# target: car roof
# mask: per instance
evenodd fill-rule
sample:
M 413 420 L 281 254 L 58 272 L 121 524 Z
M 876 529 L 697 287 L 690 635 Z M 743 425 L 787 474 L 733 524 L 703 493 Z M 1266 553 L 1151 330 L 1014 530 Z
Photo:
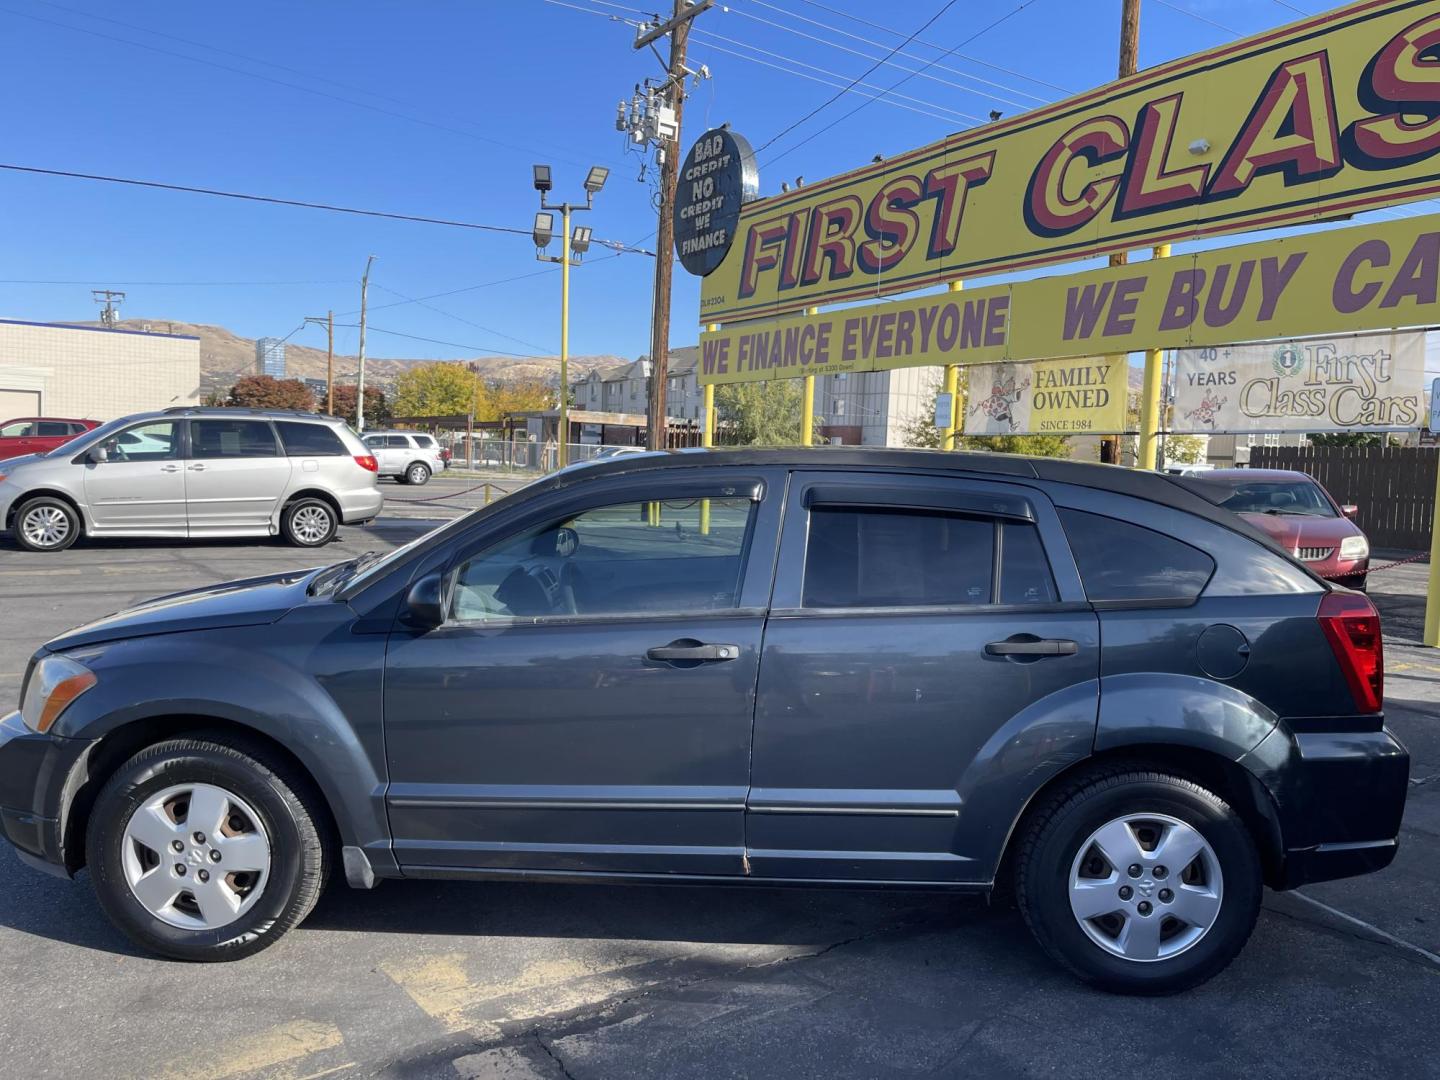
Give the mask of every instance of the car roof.
M 98 425 L 98 421 L 86 418 L 47 416 L 20 416 L 0 421 L 0 427 L 13 423 L 30 421 L 47 422 L 85 423 Z
M 138 413 L 122 418 L 128 421 L 154 418 L 177 417 L 197 417 L 201 418 L 216 417 L 248 417 L 312 421 L 343 425 L 347 423 L 346 418 L 300 410 L 240 407 L 206 406 L 176 406 L 153 412 Z
M 1294 470 L 1236 468 L 1210 470 L 1206 472 L 1206 478 L 1215 480 L 1294 481 L 1313 481 L 1312 477 L 1302 472 Z

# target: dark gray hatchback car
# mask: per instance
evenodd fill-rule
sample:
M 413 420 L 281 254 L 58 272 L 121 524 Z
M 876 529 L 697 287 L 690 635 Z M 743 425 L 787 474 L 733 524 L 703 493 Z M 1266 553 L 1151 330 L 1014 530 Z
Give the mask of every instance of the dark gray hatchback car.
M 1166 993 L 1215 975 L 1249 938 L 1265 884 L 1277 889 L 1380 869 L 1395 856 L 1409 757 L 1383 726 L 1380 622 L 1366 597 L 1329 586 L 1183 480 L 1101 466 L 1003 456 L 832 449 L 632 455 L 564 471 L 384 556 L 168 596 L 64 634 L 34 655 L 19 711 L 0 721 L 0 797 L 4 832 L 29 863 L 66 875 L 87 864 L 102 907 L 133 940 L 168 957 L 238 959 L 268 945 L 307 915 L 334 863 L 355 888 L 386 878 L 523 878 L 866 885 L 1012 891 L 1043 949 L 1078 976 L 1109 989 Z

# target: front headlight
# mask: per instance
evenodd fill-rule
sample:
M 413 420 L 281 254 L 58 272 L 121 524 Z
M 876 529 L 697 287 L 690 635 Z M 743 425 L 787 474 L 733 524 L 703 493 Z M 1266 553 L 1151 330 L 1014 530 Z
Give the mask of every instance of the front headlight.
M 68 657 L 53 654 L 45 657 L 33 667 L 22 694 L 21 712 L 24 723 L 35 733 L 46 733 L 67 707 L 76 699 L 96 684 L 97 678 L 92 671 Z
M 1343 539 L 1339 548 L 1339 559 L 1359 559 L 1368 557 L 1370 553 L 1367 539 L 1363 536 L 1351 536 Z

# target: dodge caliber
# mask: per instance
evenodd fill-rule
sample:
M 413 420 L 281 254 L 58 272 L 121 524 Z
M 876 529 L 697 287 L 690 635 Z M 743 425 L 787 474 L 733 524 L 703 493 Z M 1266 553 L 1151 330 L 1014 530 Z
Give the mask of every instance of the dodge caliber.
M 363 890 L 386 878 L 535 879 L 914 887 L 1012 895 L 1043 951 L 1081 979 L 1119 992 L 1172 993 L 1216 975 L 1246 944 L 1264 891 L 1380 870 L 1395 857 L 1409 755 L 1384 727 L 1380 621 L 1366 596 L 1330 585 L 1264 535 L 1178 478 L 1040 458 L 838 449 L 636 454 L 567 469 L 387 554 L 166 596 L 60 635 L 34 653 L 18 711 L 0 721 L 0 822 L 27 863 L 67 877 L 86 867 L 100 905 L 122 931 L 149 951 L 194 961 L 241 958 L 268 946 L 306 917 L 330 873 Z

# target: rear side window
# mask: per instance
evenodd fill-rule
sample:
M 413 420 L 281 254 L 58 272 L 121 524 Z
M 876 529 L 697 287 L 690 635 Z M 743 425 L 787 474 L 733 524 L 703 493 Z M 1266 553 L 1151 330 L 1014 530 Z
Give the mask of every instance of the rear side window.
M 1024 604 L 1053 604 L 1059 601 L 1058 591 L 1037 528 L 1033 525 L 1008 522 L 1001 523 L 1001 588 L 1000 602 L 1007 605 Z
M 221 458 L 270 457 L 277 456 L 277 448 L 270 424 L 264 421 L 207 419 L 191 421 L 191 458 Z
M 289 421 L 277 421 L 275 425 L 284 446 L 286 456 L 348 456 L 349 452 L 340 438 L 330 427 L 320 424 Z
M 42 421 L 37 424 L 38 429 L 37 434 L 41 437 L 67 437 L 70 433 L 70 425 L 63 422 L 48 421 Z
M 386 437 L 386 446 L 390 448 L 409 448 L 409 444 L 405 436 L 401 435 L 391 435 Z
M 435 442 L 430 436 L 424 435 L 417 435 L 413 437 L 416 444 L 421 447 L 429 449 L 435 447 Z
M 1215 570 L 1215 563 L 1207 554 L 1185 543 L 1152 530 L 1113 518 L 1067 509 L 1058 510 L 1088 598 L 1091 602 L 1164 602 L 1189 603 L 1197 599 Z

